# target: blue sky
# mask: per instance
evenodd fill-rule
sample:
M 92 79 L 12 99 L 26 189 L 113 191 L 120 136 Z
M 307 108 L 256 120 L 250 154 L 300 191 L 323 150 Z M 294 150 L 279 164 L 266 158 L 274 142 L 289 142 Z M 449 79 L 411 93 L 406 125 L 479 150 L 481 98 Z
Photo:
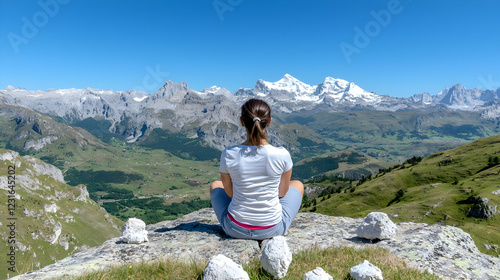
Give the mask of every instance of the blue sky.
M 286 72 L 308 84 L 319 84 L 328 76 L 354 82 L 367 91 L 402 97 L 424 92 L 435 94 L 444 88 L 459 83 L 468 88 L 495 89 L 500 87 L 500 22 L 498 16 L 500 1 L 494 0 L 471 1 L 457 0 L 426 1 L 420 0 L 311 1 L 235 0 L 150 0 L 146 1 L 62 0 L 0 0 L 0 89 L 10 85 L 31 90 L 54 88 L 93 88 L 121 90 L 140 89 L 152 93 L 167 80 L 184 81 L 197 91 L 217 84 L 234 92 L 241 87 L 253 88 L 257 80 L 278 81 Z

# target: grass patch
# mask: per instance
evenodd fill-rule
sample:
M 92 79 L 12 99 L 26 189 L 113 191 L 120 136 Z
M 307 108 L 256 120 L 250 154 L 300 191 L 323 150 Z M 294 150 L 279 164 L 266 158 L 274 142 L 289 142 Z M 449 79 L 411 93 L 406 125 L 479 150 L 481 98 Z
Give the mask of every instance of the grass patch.
M 388 279 L 440 279 L 436 276 L 410 267 L 403 261 L 392 254 L 387 249 L 375 246 L 371 246 L 361 249 L 356 249 L 352 247 L 339 247 L 323 249 L 314 248 L 293 254 L 293 260 L 288 271 L 287 276 L 283 279 L 301 279 L 306 272 L 313 270 L 317 267 L 321 267 L 335 279 L 353 279 L 350 275 L 350 268 L 361 263 L 365 260 L 368 260 L 382 270 L 383 278 Z M 73 279 L 79 280 L 95 280 L 108 279 L 112 280 L 133 279 L 203 279 L 203 273 L 208 261 L 192 261 L 188 262 L 179 260 L 165 259 L 166 260 L 155 261 L 124 266 L 115 266 L 103 271 L 89 273 Z M 243 266 L 245 271 L 249 274 L 250 279 L 261 280 L 273 278 L 263 270 L 260 264 L 259 259 L 255 258 L 247 264 Z

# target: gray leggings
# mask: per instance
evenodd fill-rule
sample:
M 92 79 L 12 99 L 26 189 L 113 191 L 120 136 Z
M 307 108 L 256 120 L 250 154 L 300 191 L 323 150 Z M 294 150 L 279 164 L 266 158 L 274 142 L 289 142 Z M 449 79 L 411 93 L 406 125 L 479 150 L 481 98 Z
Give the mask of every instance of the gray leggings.
M 275 236 L 284 235 L 288 229 L 299 210 L 302 200 L 302 195 L 297 189 L 290 187 L 286 195 L 278 200 L 282 206 L 282 221 L 271 228 L 258 230 L 252 230 L 241 227 L 229 219 L 228 215 L 228 209 L 231 199 L 226 193 L 223 188 L 217 188 L 212 191 L 211 198 L 212 206 L 223 229 L 226 234 L 234 238 L 260 240 L 268 239 Z

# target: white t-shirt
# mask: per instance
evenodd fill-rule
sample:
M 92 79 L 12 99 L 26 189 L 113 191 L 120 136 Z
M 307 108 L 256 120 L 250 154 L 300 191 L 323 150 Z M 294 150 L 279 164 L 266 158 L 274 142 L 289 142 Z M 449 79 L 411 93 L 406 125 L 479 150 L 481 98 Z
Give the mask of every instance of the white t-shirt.
M 269 226 L 274 225 L 280 222 L 282 218 L 282 209 L 279 200 L 279 184 L 281 179 L 281 175 L 291 169 L 293 165 L 289 152 L 285 148 L 272 146 L 268 144 L 260 147 L 244 145 L 238 145 L 226 148 L 221 154 L 220 169 L 221 173 L 229 173 L 233 186 L 233 196 L 228 211 L 237 222 L 255 226 Z

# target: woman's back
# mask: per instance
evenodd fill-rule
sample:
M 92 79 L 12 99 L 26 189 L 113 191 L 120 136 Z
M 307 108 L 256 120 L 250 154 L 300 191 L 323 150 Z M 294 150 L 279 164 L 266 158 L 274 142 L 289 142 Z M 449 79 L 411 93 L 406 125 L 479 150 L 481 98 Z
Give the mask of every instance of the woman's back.
M 259 146 L 239 145 L 230 147 L 224 150 L 221 156 L 220 172 L 229 173 L 231 177 L 233 185 L 233 198 L 228 210 L 231 215 L 239 222 L 251 225 L 260 225 L 264 226 L 277 224 L 281 219 L 281 206 L 279 202 L 279 186 L 282 174 L 290 170 L 293 164 L 290 155 L 286 149 L 282 148 L 278 148 L 268 144 Z
M 291 179 L 293 162 L 287 149 L 275 147 L 269 144 L 266 132 L 272 120 L 270 107 L 266 102 L 256 99 L 251 99 L 242 104 L 240 122 L 247 132 L 247 140 L 242 144 L 226 148 L 221 154 L 220 168 L 221 180 L 213 182 L 210 187 L 212 206 L 223 229 L 227 234 L 235 238 L 246 238 L 260 240 L 284 234 L 291 224 L 300 207 L 303 193 L 303 184 L 299 181 Z

